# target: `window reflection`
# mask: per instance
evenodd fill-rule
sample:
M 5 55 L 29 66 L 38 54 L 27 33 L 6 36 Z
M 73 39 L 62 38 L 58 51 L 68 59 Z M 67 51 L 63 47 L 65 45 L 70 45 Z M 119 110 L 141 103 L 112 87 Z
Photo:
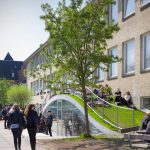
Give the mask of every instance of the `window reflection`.
M 126 41 L 128 42 L 124 43 L 124 72 L 125 74 L 132 73 L 135 71 L 135 45 L 134 40 L 129 40 L 131 41 Z
M 117 62 L 113 63 L 110 65 L 109 75 L 109 78 L 117 77 L 118 71 Z M 111 55 L 115 57 L 119 56 L 118 55 L 117 47 L 115 47 L 109 50 L 109 55 Z
M 124 0 L 124 17 L 126 17 L 130 15 L 135 12 L 135 0 Z
M 148 33 L 142 37 L 142 51 L 143 59 L 142 57 L 143 61 L 143 63 L 142 61 L 143 65 L 143 68 L 141 69 L 145 70 L 150 69 L 150 33 Z
M 85 133 L 85 120 L 84 116 L 79 109 L 69 102 L 64 100 L 57 100 L 49 105 L 44 112 L 44 116 L 46 117 L 48 110 L 51 110 L 53 113 L 54 119 L 54 123 L 52 127 L 52 129 L 57 135 L 66 136 L 76 136 L 82 134 L 80 133 Z M 90 123 L 90 127 L 92 135 L 93 134 L 97 134 L 101 132 L 97 129 Z

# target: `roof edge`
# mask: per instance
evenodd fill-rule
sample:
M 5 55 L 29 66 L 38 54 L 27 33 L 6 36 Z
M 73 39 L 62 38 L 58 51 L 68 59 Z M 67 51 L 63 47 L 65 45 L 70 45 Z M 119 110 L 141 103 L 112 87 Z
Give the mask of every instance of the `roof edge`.
M 26 63 L 30 61 L 30 59 L 43 49 L 43 48 L 49 44 L 51 44 L 49 42 L 49 38 L 45 43 L 41 44 L 41 46 L 31 54 L 28 58 L 24 60 L 24 63 Z

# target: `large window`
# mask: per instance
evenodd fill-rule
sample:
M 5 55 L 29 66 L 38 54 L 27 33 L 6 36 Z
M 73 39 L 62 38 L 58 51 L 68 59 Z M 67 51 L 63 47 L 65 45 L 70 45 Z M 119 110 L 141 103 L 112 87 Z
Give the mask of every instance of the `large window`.
M 128 41 L 123 44 L 124 58 L 123 57 L 124 63 L 124 74 L 133 74 L 135 70 L 135 41 L 134 40 L 130 40 Z
M 110 65 L 109 75 L 109 78 L 112 78 L 117 77 L 118 70 L 117 66 L 117 62 L 113 63 Z M 118 54 L 117 47 L 115 47 L 109 50 L 109 55 L 111 55 L 115 57 L 119 55 Z
M 100 81 L 104 80 L 104 72 L 102 68 L 105 66 L 102 64 L 100 64 L 98 68 L 98 72 L 97 73 L 99 80 Z
M 150 0 L 141 0 L 141 4 L 142 6 L 147 4 L 150 3 Z
M 116 25 L 118 21 L 118 0 L 114 1 L 117 3 L 114 4 L 109 6 L 109 22 L 112 22 L 113 21 Z
M 149 70 L 150 68 L 150 32 L 142 36 L 142 70 Z
M 135 12 L 135 0 L 124 0 L 124 17 L 128 17 L 129 16 Z

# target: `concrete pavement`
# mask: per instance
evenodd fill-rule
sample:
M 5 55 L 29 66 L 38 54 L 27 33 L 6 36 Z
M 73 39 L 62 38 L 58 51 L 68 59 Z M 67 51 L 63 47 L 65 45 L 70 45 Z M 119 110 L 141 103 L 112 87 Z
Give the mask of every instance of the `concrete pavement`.
M 0 150 L 15 150 L 13 141 L 13 137 L 11 131 L 12 130 L 4 129 L 4 127 L 3 122 L 4 124 L 4 122 L 0 120 Z M 28 135 L 27 130 L 24 130 L 22 136 L 22 142 L 21 147 L 22 149 L 20 150 L 31 150 L 30 146 L 29 139 Z M 44 145 L 37 144 L 39 143 L 37 141 L 36 150 L 52 150 L 51 148 L 47 147 Z M 46 135 L 42 134 L 37 134 L 37 139 L 50 139 L 50 137 Z
M 0 150 L 15 150 L 13 141 L 13 137 L 11 131 L 12 130 L 4 129 L 4 121 L 2 120 L 0 120 Z M 51 142 L 53 140 L 59 139 L 66 138 L 64 135 L 64 137 L 62 136 L 56 136 L 58 135 L 54 132 L 53 128 L 52 131 L 53 137 L 51 137 L 48 135 L 43 134 L 41 133 L 37 133 L 36 137 L 37 141 L 36 150 L 56 150 L 51 148 L 45 145 L 41 145 L 38 141 L 43 140 L 49 140 Z M 21 147 L 22 149 L 20 150 L 31 150 L 30 145 L 29 138 L 27 130 L 23 130 L 22 137 L 22 142 Z M 68 138 L 70 138 L 70 136 L 67 137 Z
M 0 150 L 12 150 L 16 149 L 14 147 L 13 141 L 13 137 L 11 131 L 12 130 L 4 129 L 4 125 L 2 124 L 5 122 L 1 121 L 0 122 Z M 24 138 L 22 138 L 22 150 L 30 150 L 30 145 L 28 140 Z

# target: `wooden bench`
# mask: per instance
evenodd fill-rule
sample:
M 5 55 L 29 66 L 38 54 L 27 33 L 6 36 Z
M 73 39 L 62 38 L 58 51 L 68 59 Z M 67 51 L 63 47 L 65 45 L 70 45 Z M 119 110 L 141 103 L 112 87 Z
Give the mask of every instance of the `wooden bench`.
M 124 134 L 124 139 L 129 142 L 130 148 L 139 149 L 137 148 L 144 149 L 149 149 L 150 150 L 150 134 L 145 134 L 145 131 L 136 131 L 138 132 L 133 134 L 131 133 Z

